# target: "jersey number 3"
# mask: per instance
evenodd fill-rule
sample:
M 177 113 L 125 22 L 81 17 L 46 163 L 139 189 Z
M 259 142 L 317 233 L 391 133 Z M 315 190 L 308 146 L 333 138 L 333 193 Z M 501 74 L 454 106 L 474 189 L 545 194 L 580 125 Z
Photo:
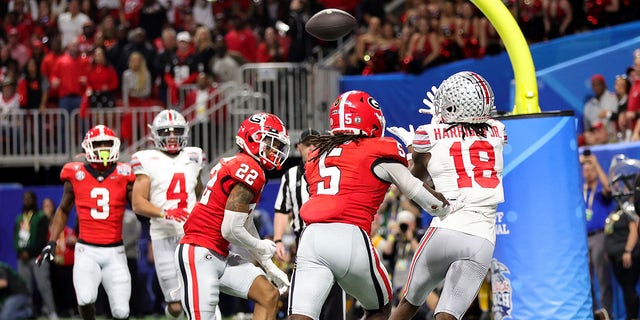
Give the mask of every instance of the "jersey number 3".
M 473 142 L 469 148 L 468 153 L 470 158 L 469 160 L 473 168 L 473 180 L 479 185 L 484 188 L 494 188 L 498 186 L 499 182 L 495 168 L 495 154 L 493 146 L 489 142 L 480 140 Z M 450 149 L 450 154 L 453 158 L 456 171 L 458 175 L 457 183 L 459 188 L 472 187 L 472 178 L 467 174 L 463 156 L 463 151 L 461 146 L 461 142 L 454 142 Z

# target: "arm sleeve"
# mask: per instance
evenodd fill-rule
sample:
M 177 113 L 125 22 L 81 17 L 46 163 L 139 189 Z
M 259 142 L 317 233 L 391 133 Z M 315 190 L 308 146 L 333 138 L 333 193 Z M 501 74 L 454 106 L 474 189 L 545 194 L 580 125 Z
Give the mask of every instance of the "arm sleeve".
M 222 223 L 222 234 L 225 239 L 231 243 L 251 250 L 257 246 L 259 239 L 251 235 L 251 234 L 245 227 L 245 222 L 248 218 L 248 214 L 244 212 L 238 212 L 229 210 L 225 210 L 224 217 Z
M 374 174 L 382 180 L 395 184 L 404 195 L 415 202 L 421 207 L 430 213 L 434 209 L 433 206 L 442 207 L 443 203 L 439 200 L 424 187 L 422 181 L 412 175 L 408 168 L 401 164 L 396 162 L 383 162 L 374 166 Z

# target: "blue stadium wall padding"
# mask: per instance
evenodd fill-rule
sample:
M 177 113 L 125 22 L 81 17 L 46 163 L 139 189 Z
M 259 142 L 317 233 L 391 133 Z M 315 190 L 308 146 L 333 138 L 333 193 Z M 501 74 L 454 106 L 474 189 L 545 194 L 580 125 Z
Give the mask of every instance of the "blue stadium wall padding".
M 598 72 L 604 76 L 610 90 L 613 90 L 615 75 L 624 73 L 626 69 L 633 61 L 633 50 L 640 47 L 640 21 L 564 37 L 550 41 L 531 45 L 530 49 L 537 72 L 539 91 L 539 104 L 542 111 L 551 111 L 570 108 L 581 118 L 583 105 L 587 98 L 591 96 L 590 77 Z M 457 72 L 467 70 L 474 71 L 485 77 L 492 87 L 495 94 L 495 104 L 500 111 L 512 111 L 514 103 L 514 80 L 513 70 L 507 54 L 504 52 L 494 56 L 488 56 L 482 59 L 468 59 L 428 69 L 420 75 L 392 74 L 365 76 L 344 76 L 341 81 L 341 90 L 365 90 L 374 96 L 382 106 L 388 125 L 405 127 L 409 125 L 428 122 L 430 117 L 418 115 L 417 110 L 423 107 L 422 100 L 431 86 L 437 86 L 449 76 Z M 581 121 L 578 125 L 578 130 L 582 131 Z
M 515 319 L 592 319 L 589 275 L 587 257 L 585 209 L 582 194 L 575 127 L 577 122 L 571 112 L 510 117 L 502 120 L 506 126 L 509 142 L 504 151 L 505 161 L 503 179 L 505 190 L 505 202 L 498 207 L 497 222 L 498 233 L 492 268 L 492 283 L 494 299 L 494 318 L 499 319 L 508 315 Z

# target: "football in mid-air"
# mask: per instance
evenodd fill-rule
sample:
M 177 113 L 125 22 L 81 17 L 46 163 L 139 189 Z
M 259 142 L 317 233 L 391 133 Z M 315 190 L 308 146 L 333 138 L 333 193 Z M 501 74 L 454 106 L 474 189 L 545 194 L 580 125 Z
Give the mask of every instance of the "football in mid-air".
M 345 36 L 355 29 L 357 25 L 357 20 L 349 13 L 339 9 L 324 9 L 311 17 L 305 25 L 306 31 L 313 36 L 321 40 L 328 41 L 332 41 L 337 40 Z

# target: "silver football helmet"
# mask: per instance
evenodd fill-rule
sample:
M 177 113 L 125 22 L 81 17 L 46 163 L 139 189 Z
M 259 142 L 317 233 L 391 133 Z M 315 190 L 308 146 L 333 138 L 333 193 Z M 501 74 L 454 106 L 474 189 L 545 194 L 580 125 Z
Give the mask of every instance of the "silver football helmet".
M 189 126 L 185 119 L 178 111 L 172 109 L 168 109 L 160 112 L 154 119 L 150 126 L 152 138 L 156 148 L 169 153 L 174 153 L 178 152 L 187 146 L 189 137 Z
M 494 94 L 488 82 L 481 76 L 476 73 L 468 71 L 464 71 L 455 74 L 444 80 L 438 89 L 434 98 L 435 115 L 441 118 L 444 123 L 480 123 L 484 122 L 490 118 L 490 114 L 494 107 Z

